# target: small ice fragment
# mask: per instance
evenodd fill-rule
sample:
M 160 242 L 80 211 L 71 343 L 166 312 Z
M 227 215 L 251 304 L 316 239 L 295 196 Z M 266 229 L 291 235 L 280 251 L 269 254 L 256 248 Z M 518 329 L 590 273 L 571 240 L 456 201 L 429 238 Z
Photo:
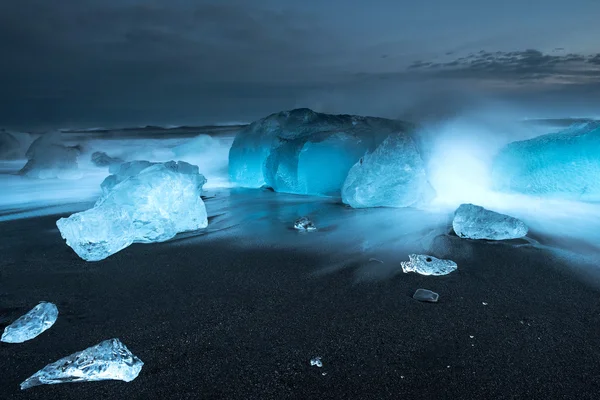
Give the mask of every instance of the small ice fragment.
M 51 327 L 57 319 L 58 315 L 58 309 L 53 303 L 45 302 L 41 302 L 37 306 L 5 328 L 4 332 L 1 338 L 1 342 L 12 343 L 21 343 L 33 339 Z
M 413 299 L 423 302 L 437 302 L 439 298 L 438 294 L 432 291 L 425 289 L 417 289 L 413 296 Z
M 321 368 L 323 365 L 321 358 L 322 357 L 316 357 L 312 359 L 311 360 L 310 362 L 311 366 L 318 366 L 316 367 Z
M 437 276 L 449 274 L 457 269 L 457 264 L 450 260 L 446 260 L 438 259 L 432 256 L 411 254 L 409 257 L 409 261 L 405 261 L 401 262 L 401 266 L 404 273 L 413 272 L 423 275 L 432 275 Z
M 44 384 L 54 384 L 70 382 L 77 382 L 111 380 L 121 380 L 127 382 L 134 380 L 139 374 L 144 363 L 129 351 L 125 345 L 118 339 L 109 339 L 82 351 L 73 354 L 48 365 L 21 383 L 21 390 Z
M 471 335 L 469 337 L 472 339 L 475 337 Z
M 313 222 L 307 217 L 301 217 L 294 222 L 294 228 L 298 230 L 305 231 L 313 231 L 317 229 Z
M 485 306 L 489 305 L 487 304 L 489 303 L 483 302 L 481 303 Z

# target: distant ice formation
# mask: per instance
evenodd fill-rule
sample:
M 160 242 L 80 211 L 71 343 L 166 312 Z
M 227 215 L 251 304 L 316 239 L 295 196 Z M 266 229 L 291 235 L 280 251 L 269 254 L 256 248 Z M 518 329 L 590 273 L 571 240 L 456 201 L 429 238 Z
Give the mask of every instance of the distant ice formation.
M 529 140 L 513 142 L 504 147 L 494 160 L 492 174 L 493 182 L 496 189 L 508 192 L 516 192 L 531 195 L 586 201 L 600 201 L 600 140 L 600 122 L 591 122 L 584 124 L 579 124 L 560 132 L 540 136 Z
M 81 152 L 80 148 L 76 146 L 66 146 L 61 143 L 61 136 L 60 132 L 44 133 L 32 143 L 26 153 L 28 162 L 18 173 L 30 178 L 45 179 L 78 179 L 82 177 L 82 174 L 78 167 L 78 158 Z
M 414 127 L 408 123 L 380 118 L 345 115 L 330 115 L 315 112 L 309 109 L 298 109 L 290 111 L 277 113 L 255 122 L 239 132 L 234 141 L 229 154 L 229 174 L 232 182 L 243 187 L 258 188 L 266 185 L 278 192 L 331 196 L 339 196 L 342 186 L 351 167 L 367 152 L 372 151 L 392 133 L 403 133 L 408 135 Z
M 12 160 L 21 158 L 24 154 L 21 154 L 21 145 L 18 139 L 10 133 L 4 130 L 0 130 L 0 160 Z
M 342 188 L 342 201 L 354 208 L 379 207 L 408 207 L 429 200 L 434 196 L 434 192 L 427 179 L 424 163 L 412 138 L 404 134 L 391 134 L 379 145 L 375 151 L 362 157 L 349 171 Z
M 71 382 L 85 382 L 109 380 L 119 380 L 127 382 L 133 381 L 139 374 L 144 364 L 141 360 L 137 357 L 118 339 L 110 339 L 82 351 L 73 354 L 48 365 L 21 383 L 21 390 L 44 384 L 55 384 Z
M 1 342 L 12 343 L 21 343 L 32 339 L 36 337 L 53 326 L 57 319 L 58 315 L 58 309 L 53 303 L 45 302 L 40 302 L 37 306 L 5 328 L 4 332 L 1 338 Z
M 91 160 L 94 165 L 98 167 L 109 167 L 113 165 L 121 165 L 124 161 L 118 158 L 111 157 L 111 156 L 104 152 L 97 151 L 91 154 Z
M 174 237 L 177 233 L 205 228 L 208 224 L 206 208 L 201 198 L 202 188 L 207 181 L 199 172 L 197 167 L 183 162 L 152 163 L 136 161 L 123 164 L 117 173 L 108 177 L 102 185 L 103 194 L 93 208 L 58 220 L 57 224 L 62 236 L 70 247 L 83 259 L 89 261 L 99 261 L 121 250 L 135 242 L 145 243 L 166 241 Z
M 485 209 L 485 208 L 471 204 L 463 204 L 456 210 L 453 221 L 453 228 L 455 232 L 459 237 L 473 239 L 502 240 L 522 238 L 527 235 L 528 231 L 527 225 L 519 219 Z
M 413 272 L 423 275 L 432 275 L 437 276 L 449 274 L 457 269 L 457 264 L 450 260 L 446 260 L 438 259 L 432 256 L 411 254 L 409 257 L 409 261 L 405 261 L 401 262 L 401 266 L 404 273 Z

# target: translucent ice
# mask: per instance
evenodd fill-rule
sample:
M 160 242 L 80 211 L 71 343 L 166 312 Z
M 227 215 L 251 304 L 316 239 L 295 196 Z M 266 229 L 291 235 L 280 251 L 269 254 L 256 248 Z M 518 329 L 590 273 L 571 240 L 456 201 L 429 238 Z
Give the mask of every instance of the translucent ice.
M 102 342 L 97 345 L 76 353 L 48 365 L 21 383 L 21 389 L 24 390 L 36 386 L 46 384 L 55 384 L 71 382 L 82 382 L 110 380 L 121 380 L 127 382 L 134 380 L 139 374 L 144 363 L 129 351 L 127 347 L 118 339 L 111 339 Z
M 561 132 L 540 136 L 530 140 L 514 142 L 503 148 L 494 160 L 492 174 L 494 186 L 498 189 L 504 191 L 584 201 L 600 201 L 600 180 L 596 177 L 600 176 L 600 122 L 593 122 L 574 126 Z
M 458 236 L 463 238 L 495 240 L 503 240 L 520 238 L 526 236 L 528 232 L 528 227 L 521 220 L 502 214 L 491 211 L 479 206 L 471 204 L 463 204 L 456 210 L 453 221 L 453 229 Z
M 339 195 L 343 183 L 348 171 L 365 152 L 374 150 L 391 132 L 407 132 L 413 128 L 411 124 L 379 118 L 344 115 L 332 115 L 317 113 L 308 109 L 297 109 L 271 115 L 250 125 L 237 134 L 229 154 L 229 171 L 231 181 L 239 186 L 256 188 L 266 185 L 279 192 L 320 195 Z
M 53 326 L 58 316 L 58 309 L 53 303 L 45 302 L 41 302 L 37 306 L 5 328 L 1 341 L 8 343 L 21 343 L 32 339 L 36 337 Z
M 208 225 L 206 208 L 201 198 L 202 188 L 206 181 L 203 175 L 199 174 L 197 167 L 186 163 L 167 162 L 147 166 L 134 174 L 129 176 L 118 174 L 112 176 L 114 181 L 109 185 L 103 185 L 104 194 L 96 203 L 93 208 L 58 220 L 57 224 L 62 236 L 70 247 L 82 258 L 88 261 L 96 261 L 101 260 L 136 242 L 146 243 L 167 241 L 178 233 L 204 228 Z M 125 168 L 130 174 L 132 170 L 134 163 Z
M 27 151 L 26 155 L 28 159 L 27 164 L 18 173 L 31 178 L 44 179 L 51 179 L 55 178 L 64 179 L 76 179 L 81 178 L 82 174 L 78 167 L 77 159 L 81 152 L 80 148 L 76 146 L 66 146 L 61 143 L 61 137 L 59 132 L 43 134 L 33 142 Z
M 457 264 L 450 260 L 446 260 L 438 259 L 432 256 L 411 254 L 409 257 L 409 261 L 405 261 L 401 262 L 401 266 L 404 273 L 413 272 L 423 275 L 433 275 L 437 276 L 449 274 L 457 269 Z
M 341 192 L 343 202 L 355 208 L 378 207 L 408 207 L 430 199 L 433 195 L 433 190 L 428 183 L 423 161 L 412 138 L 405 134 L 391 134 L 376 150 L 360 159 L 349 171 Z
M 298 230 L 305 231 L 313 231 L 317 229 L 313 222 L 307 217 L 301 217 L 294 222 L 294 228 Z
M 413 296 L 413 299 L 423 302 L 437 302 L 439 298 L 438 294 L 432 291 L 425 289 L 417 289 Z

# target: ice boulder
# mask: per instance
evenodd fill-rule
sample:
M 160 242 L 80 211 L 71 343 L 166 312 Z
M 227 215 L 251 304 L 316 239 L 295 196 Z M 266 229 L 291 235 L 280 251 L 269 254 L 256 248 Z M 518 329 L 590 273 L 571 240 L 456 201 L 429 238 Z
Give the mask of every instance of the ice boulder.
M 45 302 L 41 302 L 37 306 L 5 328 L 1 338 L 1 342 L 12 343 L 21 343 L 33 339 L 54 325 L 58 317 L 58 309 L 53 303 Z
M 591 122 L 586 124 L 579 124 L 560 132 L 544 135 L 528 140 L 510 143 L 501 150 L 494 160 L 492 171 L 493 186 L 498 190 L 539 196 L 586 201 L 600 201 L 600 140 L 600 122 Z
M 21 383 L 21 390 L 45 384 L 56 384 L 72 382 L 86 382 L 110 380 L 119 380 L 127 382 L 133 381 L 140 373 L 144 363 L 137 357 L 118 339 L 109 339 L 94 346 L 68 356 L 48 365 Z
M 103 194 L 93 208 L 58 220 L 57 224 L 62 236 L 70 247 L 82 258 L 88 261 L 96 261 L 101 260 L 121 250 L 135 242 L 141 243 L 160 242 L 171 239 L 178 233 L 204 228 L 208 225 L 206 208 L 201 198 L 202 188 L 206 181 L 203 175 L 199 174 L 197 167 L 186 163 L 169 161 L 171 162 L 146 165 L 145 162 L 134 162 L 122 167 L 116 175 L 109 176 L 111 183 L 103 186 Z
M 482 207 L 471 204 L 463 204 L 456 210 L 452 224 L 455 232 L 459 237 L 473 239 L 502 240 L 522 238 L 528 234 L 528 228 L 525 223 L 518 219 L 513 217 L 488 210 Z
M 415 128 L 408 123 L 380 118 L 345 115 L 332 115 L 315 112 L 309 109 L 296 109 L 291 111 L 277 113 L 255 122 L 243 129 L 237 135 L 229 152 L 229 169 L 230 179 L 233 183 L 243 187 L 257 188 L 266 185 L 278 192 L 331 196 L 338 196 L 349 169 L 367 152 L 372 151 L 390 134 L 402 132 L 407 134 Z
M 18 173 L 31 178 L 44 179 L 78 179 L 82 177 L 82 174 L 78 167 L 78 160 L 81 150 L 78 146 L 65 146 L 61 141 L 60 132 L 44 133 L 32 143 L 26 153 L 28 162 Z
M 364 156 L 350 169 L 343 185 L 341 193 L 343 202 L 355 208 L 380 207 L 407 207 L 422 203 L 432 198 L 434 192 L 427 179 L 424 163 L 413 139 L 405 134 L 394 133 L 390 135 L 371 153 Z
M 12 160 L 21 158 L 23 154 L 21 154 L 21 145 L 19 141 L 15 136 L 8 132 L 4 130 L 0 130 L 0 160 Z

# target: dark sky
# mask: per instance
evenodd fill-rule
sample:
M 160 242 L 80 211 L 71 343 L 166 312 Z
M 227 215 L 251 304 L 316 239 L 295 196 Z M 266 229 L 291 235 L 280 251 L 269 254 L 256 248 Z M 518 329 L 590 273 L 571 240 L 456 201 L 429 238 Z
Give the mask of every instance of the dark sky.
M 396 117 L 434 112 L 449 113 L 484 102 L 502 102 L 541 116 L 600 113 L 600 0 L 411 0 L 223 0 L 217 1 L 167 0 L 5 0 L 0 3 L 0 88 L 0 125 L 28 127 L 137 125 L 142 124 L 189 124 L 251 120 L 279 110 L 307 106 L 321 111 L 369 114 Z

